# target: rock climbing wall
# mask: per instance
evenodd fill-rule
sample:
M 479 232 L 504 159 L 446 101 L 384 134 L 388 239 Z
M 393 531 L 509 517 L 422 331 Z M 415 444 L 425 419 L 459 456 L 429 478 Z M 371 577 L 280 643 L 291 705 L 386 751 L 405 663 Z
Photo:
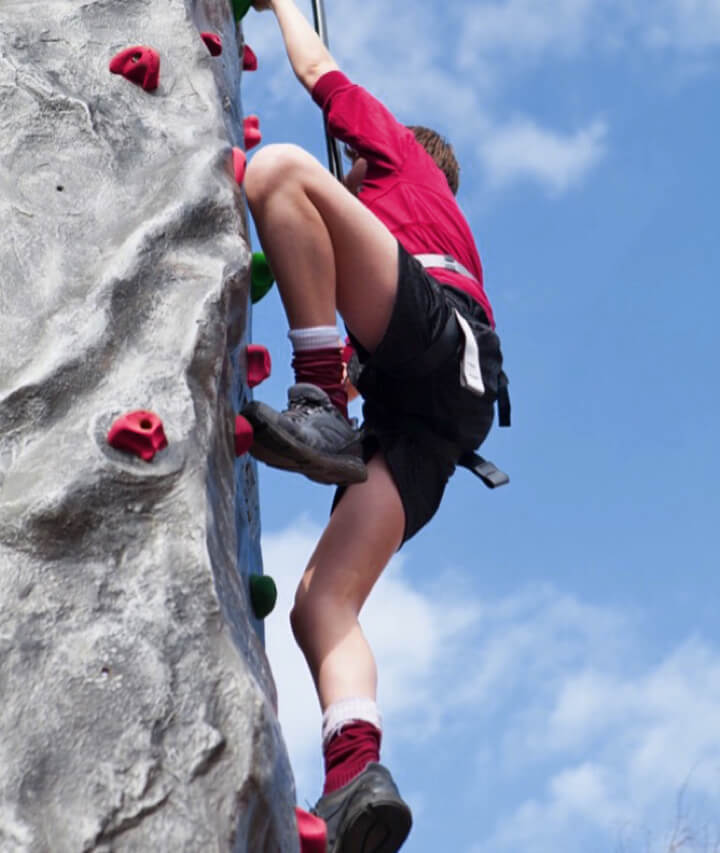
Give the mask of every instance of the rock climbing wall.
M 241 190 L 243 131 L 240 91 L 244 50 L 230 0 L 52 0 L 1 0 L 0 10 L 0 852 L 71 853 L 78 851 L 297 851 L 293 782 L 277 722 L 274 685 L 248 598 L 248 574 L 260 571 L 258 507 L 254 469 L 247 457 L 234 458 L 234 416 L 245 401 L 249 255 Z M 108 444 L 107 435 L 119 417 L 140 410 L 124 426 L 142 440 L 159 436 L 151 461 Z M 205 45 L 201 31 L 218 37 Z

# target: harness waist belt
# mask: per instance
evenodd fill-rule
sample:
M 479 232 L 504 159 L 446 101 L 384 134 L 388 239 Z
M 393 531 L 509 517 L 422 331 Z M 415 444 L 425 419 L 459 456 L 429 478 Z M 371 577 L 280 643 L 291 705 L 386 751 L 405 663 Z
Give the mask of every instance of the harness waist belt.
M 476 282 L 477 278 L 464 266 L 456 260 L 451 255 L 433 254 L 421 254 L 414 256 L 421 264 L 425 268 L 429 269 L 436 268 L 441 268 L 453 271 Z

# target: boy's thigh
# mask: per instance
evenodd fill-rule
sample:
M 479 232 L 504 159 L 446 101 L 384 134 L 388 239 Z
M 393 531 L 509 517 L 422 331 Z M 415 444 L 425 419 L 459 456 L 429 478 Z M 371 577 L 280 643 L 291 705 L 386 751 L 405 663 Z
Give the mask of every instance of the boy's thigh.
M 415 438 L 391 428 L 385 428 L 380 424 L 376 424 L 377 429 L 369 433 L 362 442 L 365 461 L 369 463 L 379 456 L 383 458 L 401 502 L 404 515 L 404 525 L 401 546 L 429 522 L 438 510 L 448 481 L 455 467 L 453 463 L 431 453 Z M 348 487 L 337 487 L 332 506 L 333 514 Z
M 346 324 L 354 330 L 358 339 L 368 351 L 374 351 L 385 335 L 395 303 L 398 284 L 398 242 L 385 225 L 355 196 L 340 183 L 323 170 L 314 170 L 319 184 L 309 187 L 309 196 L 321 214 L 332 243 L 335 267 L 336 306 Z
M 363 366 L 368 368 L 366 375 L 378 373 L 389 376 L 412 377 L 416 370 L 418 361 L 437 339 L 445 327 L 450 310 L 442 288 L 402 246 L 398 243 L 397 282 L 396 293 L 392 312 L 383 337 L 373 351 L 368 351 L 352 323 L 346 319 L 346 324 L 352 342 Z
M 277 216 L 277 206 L 268 207 L 268 200 L 278 201 L 290 212 L 295 199 L 305 214 L 307 198 L 319 215 L 298 219 L 303 232 L 298 234 L 287 228 L 290 253 L 294 241 L 302 241 L 315 226 L 320 226 L 329 234 L 334 264 L 337 308 L 345 321 L 366 349 L 373 351 L 385 333 L 395 301 L 398 278 L 398 242 L 385 225 L 354 195 L 312 156 L 298 146 L 282 144 L 266 146 L 255 155 L 249 164 L 246 185 L 253 214 L 262 232 L 264 224 L 263 218 L 271 210 Z M 288 215 L 283 221 L 295 224 L 296 220 Z

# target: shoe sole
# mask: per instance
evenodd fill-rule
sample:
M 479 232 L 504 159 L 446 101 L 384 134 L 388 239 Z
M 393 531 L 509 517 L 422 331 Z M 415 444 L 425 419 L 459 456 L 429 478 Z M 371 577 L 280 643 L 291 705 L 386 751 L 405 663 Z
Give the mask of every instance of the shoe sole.
M 412 825 L 411 813 L 408 807 L 394 802 L 379 802 L 367 806 L 343 832 L 340 845 L 335 853 L 396 853 L 401 848 L 408 836 Z
M 313 481 L 323 484 L 346 485 L 363 482 L 367 479 L 367 469 L 362 460 L 356 456 L 324 454 L 307 447 L 288 432 L 280 428 L 272 421 L 277 414 L 258 400 L 249 404 L 241 413 L 252 424 L 254 432 L 254 441 L 249 453 L 257 459 L 274 468 L 301 473 Z

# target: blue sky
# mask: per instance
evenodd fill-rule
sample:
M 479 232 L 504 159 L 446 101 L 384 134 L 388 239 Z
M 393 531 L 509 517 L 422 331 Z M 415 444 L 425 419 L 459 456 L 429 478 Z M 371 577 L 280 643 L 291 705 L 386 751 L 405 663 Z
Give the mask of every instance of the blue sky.
M 416 813 L 407 853 L 535 853 L 668 850 L 674 824 L 690 823 L 698 834 L 683 850 L 705 850 L 703 830 L 720 837 L 720 635 L 718 622 L 720 411 L 717 395 L 720 348 L 714 328 L 720 314 L 719 117 L 720 2 L 713 0 L 508 0 L 454 3 L 326 0 L 332 50 L 344 70 L 384 100 L 403 122 L 433 125 L 454 142 L 463 168 L 459 200 L 476 234 L 511 380 L 514 426 L 491 434 L 484 451 L 512 476 L 511 486 L 492 494 L 466 472 L 456 473 L 436 520 L 401 551 L 375 590 L 362 621 L 380 662 L 380 702 L 386 725 L 383 756 Z M 293 646 L 287 619 L 295 585 L 327 515 L 331 492 L 299 477 L 260 469 L 265 570 L 280 583 L 279 609 L 268 619 L 268 650 L 278 685 L 281 717 L 296 775 L 299 803 L 315 802 L 321 783 L 318 712 L 303 661 Z M 260 70 L 243 80 L 244 111 L 259 114 L 265 142 L 295 141 L 325 160 L 320 114 L 288 70 L 274 18 L 250 12 L 244 34 L 259 56 Z M 253 310 L 253 339 L 272 351 L 275 371 L 255 396 L 281 407 L 291 379 L 285 317 L 275 292 Z

